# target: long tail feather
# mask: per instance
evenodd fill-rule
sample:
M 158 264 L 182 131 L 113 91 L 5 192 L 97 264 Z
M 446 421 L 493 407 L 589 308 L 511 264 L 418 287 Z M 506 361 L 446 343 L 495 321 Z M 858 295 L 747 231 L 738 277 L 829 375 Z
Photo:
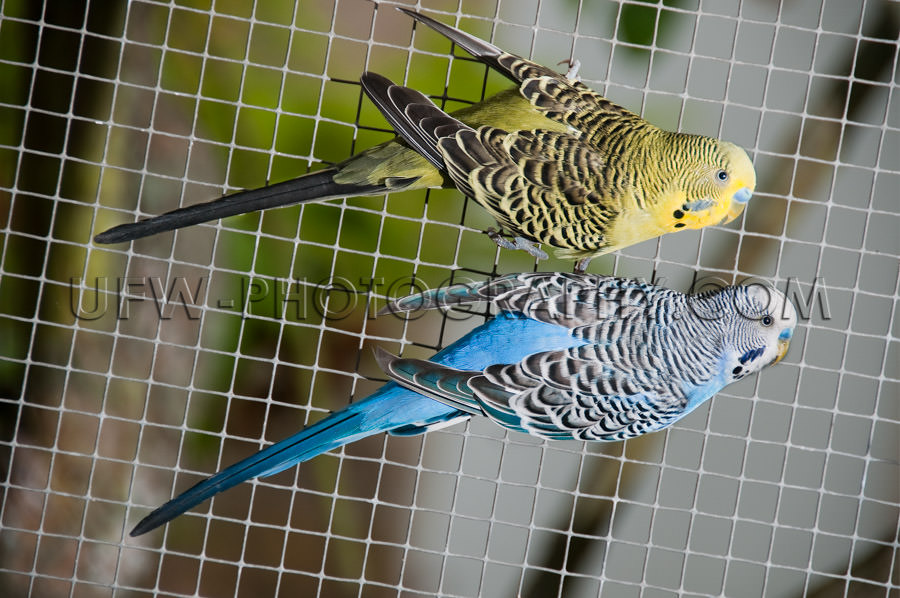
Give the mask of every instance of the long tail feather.
M 257 189 L 240 192 L 207 202 L 181 208 L 141 221 L 119 225 L 96 235 L 94 241 L 101 244 L 121 243 L 209 221 L 239 214 L 331 197 L 372 194 L 385 190 L 381 185 L 340 184 L 333 181 L 337 169 L 330 168 L 287 181 Z
M 207 499 L 248 479 L 275 474 L 294 465 L 364 436 L 382 431 L 378 429 L 363 432 L 360 428 L 360 421 L 365 417 L 357 409 L 349 409 L 334 414 L 200 482 L 173 499 L 154 510 L 137 524 L 129 535 L 136 536 L 146 533 L 166 523 Z
M 531 61 L 504 51 L 496 46 L 458 29 L 440 22 L 427 16 L 404 7 L 396 8 L 416 20 L 448 38 L 452 42 L 466 51 L 479 61 L 491 67 L 515 83 L 521 83 L 526 79 L 537 77 L 549 77 L 554 80 L 560 75 L 552 70 Z
M 497 58 L 504 54 L 500 48 L 453 27 L 444 24 L 425 15 L 403 7 L 397 7 L 397 9 L 441 34 L 479 60 L 494 68 L 515 82 L 521 82 L 506 66 L 499 63 Z

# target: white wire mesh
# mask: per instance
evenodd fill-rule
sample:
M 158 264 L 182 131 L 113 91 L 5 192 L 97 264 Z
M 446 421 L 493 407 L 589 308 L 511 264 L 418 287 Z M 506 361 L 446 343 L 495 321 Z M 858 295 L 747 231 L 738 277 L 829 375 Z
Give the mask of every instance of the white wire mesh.
M 880 1 L 566 2 L 562 0 L 423 2 L 421 7 L 515 53 L 549 64 L 575 56 L 585 82 L 661 126 L 728 138 L 751 151 L 761 181 L 745 216 L 732 225 L 670 235 L 592 262 L 591 272 L 658 279 L 685 291 L 696 276 L 759 277 L 798 289 L 805 316 L 785 362 L 732 386 L 672 429 L 622 444 L 544 443 L 479 420 L 416 438 L 373 437 L 268 479 L 243 484 L 146 537 L 126 537 L 135 521 L 191 483 L 373 390 L 382 376 L 370 353 L 374 345 L 426 356 L 480 322 L 429 315 L 413 322 L 370 317 L 386 296 L 404 293 L 410 275 L 432 287 L 450 279 L 535 269 L 523 252 L 498 251 L 480 231 L 492 222 L 453 190 L 335 201 L 235 218 L 119 246 L 97 247 L 89 237 L 110 225 L 299 174 L 390 137 L 390 131 L 355 83 L 364 68 L 386 74 L 456 107 L 506 86 L 462 54 L 450 60 L 448 43 L 391 8 L 359 0 L 83 3 L 6 1 L 0 16 L 0 193 L 4 227 L 0 293 L 0 391 L 3 498 L 0 504 L 0 585 L 11 595 L 63 595 L 576 596 L 897 596 L 898 582 L 898 258 L 900 251 L 900 109 L 898 105 L 898 3 Z M 356 289 L 360 294 L 321 293 L 323 281 Z M 572 264 L 551 259 L 539 268 L 569 270 Z

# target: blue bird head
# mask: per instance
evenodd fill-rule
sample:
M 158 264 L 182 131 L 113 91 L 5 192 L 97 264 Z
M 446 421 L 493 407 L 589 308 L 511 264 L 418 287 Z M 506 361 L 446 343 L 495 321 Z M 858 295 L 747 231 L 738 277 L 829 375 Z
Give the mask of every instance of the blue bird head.
M 796 309 L 783 293 L 769 286 L 756 284 L 737 288 L 739 292 L 735 296 L 736 310 L 740 315 L 738 341 L 743 348 L 738 354 L 738 363 L 735 367 L 735 375 L 739 377 L 759 370 L 768 365 L 776 363 L 786 355 L 797 321 Z

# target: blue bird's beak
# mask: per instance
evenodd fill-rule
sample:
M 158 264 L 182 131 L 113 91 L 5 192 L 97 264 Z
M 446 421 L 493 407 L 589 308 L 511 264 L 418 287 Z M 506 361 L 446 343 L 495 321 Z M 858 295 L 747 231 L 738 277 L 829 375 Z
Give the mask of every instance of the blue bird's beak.
M 788 350 L 792 336 L 793 330 L 789 328 L 781 332 L 778 338 L 778 351 L 775 359 L 772 363 L 774 364 L 779 362 L 786 354 Z
M 734 193 L 728 213 L 723 222 L 723 224 L 727 224 L 737 218 L 743 211 L 749 201 L 752 197 L 752 192 L 749 187 L 743 187 Z

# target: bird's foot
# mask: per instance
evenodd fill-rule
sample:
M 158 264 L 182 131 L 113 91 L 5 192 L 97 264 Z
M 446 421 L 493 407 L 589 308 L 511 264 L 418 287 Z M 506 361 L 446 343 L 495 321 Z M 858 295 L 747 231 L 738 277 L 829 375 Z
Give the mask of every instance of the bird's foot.
M 548 254 L 540 248 L 539 244 L 530 241 L 521 237 L 514 237 L 514 244 L 516 248 L 524 250 L 532 256 L 540 260 L 545 260 L 549 258 Z
M 568 59 L 560 62 L 557 64 L 567 64 L 569 68 L 568 69 L 565 75 L 567 79 L 573 82 L 579 81 L 581 79 L 578 75 L 581 65 L 580 60 L 576 59 Z
M 587 257 L 582 259 L 577 262 L 574 268 L 574 273 L 579 274 L 584 274 L 589 264 L 593 257 Z
M 539 245 L 522 237 L 515 236 L 512 241 L 508 240 L 498 231 L 490 227 L 486 232 L 491 240 L 501 248 L 516 250 L 524 250 L 532 256 L 540 260 L 544 260 L 549 258 L 547 253 L 540 249 Z

